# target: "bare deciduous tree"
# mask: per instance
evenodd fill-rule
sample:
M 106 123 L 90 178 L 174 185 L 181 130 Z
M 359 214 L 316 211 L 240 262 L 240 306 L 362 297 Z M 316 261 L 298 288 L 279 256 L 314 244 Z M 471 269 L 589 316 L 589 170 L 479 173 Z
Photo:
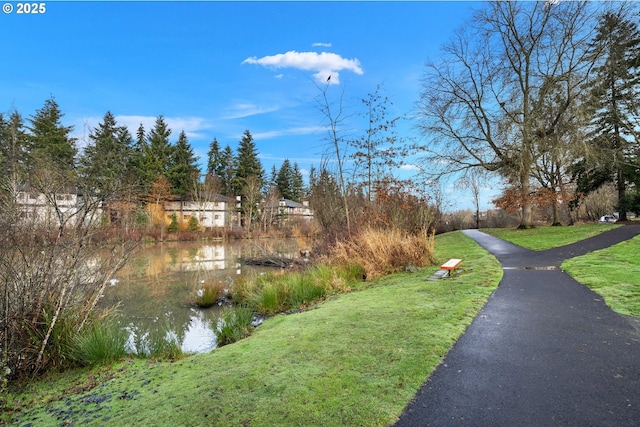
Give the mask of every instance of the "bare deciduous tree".
M 344 88 L 336 102 L 331 102 L 328 92 L 329 84 L 322 86 L 316 85 L 320 93 L 316 100 L 318 109 L 326 121 L 328 126 L 327 141 L 329 158 L 334 160 L 338 170 L 337 175 L 340 193 L 342 199 L 344 212 L 346 221 L 347 230 L 350 231 L 350 218 L 348 198 L 345 176 L 346 142 L 343 128 L 348 117 L 344 108 L 343 100 L 344 94 Z
M 557 131 L 556 127 L 576 100 L 578 89 L 589 65 L 584 59 L 591 29 L 587 7 L 584 2 L 509 2 L 493 1 L 477 12 L 471 22 L 456 33 L 455 37 L 443 48 L 444 58 L 428 64 L 418 109 L 422 132 L 429 140 L 425 148 L 428 162 L 441 167 L 438 173 L 449 173 L 477 167 L 502 174 L 516 184 L 523 196 L 521 227 L 533 227 L 532 206 L 529 200 L 532 169 L 537 160 L 537 144 Z M 541 119 L 545 112 L 544 105 L 550 91 L 554 91 L 557 107 L 551 116 Z

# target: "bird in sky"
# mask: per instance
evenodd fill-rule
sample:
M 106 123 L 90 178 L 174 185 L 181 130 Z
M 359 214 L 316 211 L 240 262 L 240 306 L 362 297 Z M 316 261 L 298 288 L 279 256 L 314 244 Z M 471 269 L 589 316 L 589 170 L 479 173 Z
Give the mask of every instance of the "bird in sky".
M 331 78 L 331 75 L 329 75 L 326 81 L 329 82 Z

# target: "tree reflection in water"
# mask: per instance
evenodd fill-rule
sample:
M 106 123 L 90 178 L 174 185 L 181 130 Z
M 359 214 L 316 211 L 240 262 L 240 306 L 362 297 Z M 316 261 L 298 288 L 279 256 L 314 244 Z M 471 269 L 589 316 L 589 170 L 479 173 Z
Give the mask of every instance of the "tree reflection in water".
M 100 305 L 105 308 L 118 304 L 118 315 L 122 324 L 130 333 L 128 349 L 132 351 L 148 351 L 148 343 L 161 337 L 176 339 L 184 352 L 207 352 L 216 347 L 215 330 L 222 308 L 216 305 L 207 309 L 199 309 L 193 304 L 198 290 L 207 285 L 223 283 L 224 287 L 232 291 L 234 281 L 240 276 L 256 274 L 269 269 L 263 267 L 241 266 L 237 263 L 240 258 L 264 255 L 266 250 L 284 256 L 296 256 L 298 249 L 296 241 L 292 239 L 272 239 L 267 242 L 269 247 L 265 247 L 265 242 L 243 241 L 221 242 L 172 242 L 156 244 L 143 247 L 118 274 L 117 278 L 106 291 Z

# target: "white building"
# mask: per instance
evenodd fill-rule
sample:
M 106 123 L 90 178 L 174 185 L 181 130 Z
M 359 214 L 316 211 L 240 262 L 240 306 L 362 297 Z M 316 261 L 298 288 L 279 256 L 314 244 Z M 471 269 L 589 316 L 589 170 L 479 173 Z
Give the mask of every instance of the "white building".
M 80 221 L 87 223 L 94 223 L 100 220 L 102 213 L 102 209 L 97 202 L 93 203 L 92 209 L 88 209 L 89 202 L 75 189 L 70 189 L 53 193 L 47 194 L 33 190 L 25 190 L 18 191 L 16 198 L 17 205 L 23 222 L 32 221 L 36 223 L 48 226 L 57 227 L 62 223 L 66 225 L 75 225 Z
M 167 218 L 171 218 L 172 214 L 176 214 L 179 222 L 188 223 L 191 217 L 196 217 L 200 226 L 207 228 L 225 227 L 231 224 L 234 218 L 233 212 L 229 212 L 229 207 L 232 206 L 232 199 L 220 195 L 216 195 L 209 200 L 205 199 L 199 200 L 174 200 L 164 202 L 164 210 Z
M 264 209 L 267 213 L 271 213 L 273 218 L 280 223 L 298 220 L 307 221 L 313 221 L 313 212 L 309 206 L 308 201 L 304 201 L 300 203 L 287 199 L 281 198 L 276 205 L 275 203 L 265 205 Z

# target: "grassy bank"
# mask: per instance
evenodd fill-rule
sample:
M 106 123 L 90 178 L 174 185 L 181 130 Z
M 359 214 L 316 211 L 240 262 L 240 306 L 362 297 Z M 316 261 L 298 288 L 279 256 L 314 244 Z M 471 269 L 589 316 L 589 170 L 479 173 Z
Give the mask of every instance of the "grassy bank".
M 335 426 L 387 426 L 394 422 L 430 373 L 469 324 L 498 283 L 502 274 L 498 262 L 466 236 L 456 232 L 437 237 L 436 249 L 438 262 L 454 257 L 464 259 L 459 274 L 449 279 L 431 282 L 425 280 L 437 267 L 423 269 L 416 273 L 399 273 L 371 282 L 364 289 L 332 297 L 303 313 L 276 316 L 267 320 L 249 338 L 206 354 L 192 356 L 173 363 L 129 360 L 107 368 L 66 373 L 27 386 L 23 392 L 11 396 L 13 410 L 20 411 L 11 422 L 16 425 L 176 425 L 263 426 L 312 425 Z
M 637 259 L 640 251 L 640 235 L 632 239 L 602 250 L 596 251 L 589 254 L 568 260 L 561 266 L 579 282 L 587 286 L 603 297 L 607 305 L 620 314 L 640 317 L 640 264 Z
M 516 229 L 482 229 L 481 231 L 531 250 L 544 250 L 569 244 L 591 237 L 603 232 L 619 227 L 621 225 L 609 224 L 588 224 L 586 225 L 555 227 L 548 226 L 522 230 Z

